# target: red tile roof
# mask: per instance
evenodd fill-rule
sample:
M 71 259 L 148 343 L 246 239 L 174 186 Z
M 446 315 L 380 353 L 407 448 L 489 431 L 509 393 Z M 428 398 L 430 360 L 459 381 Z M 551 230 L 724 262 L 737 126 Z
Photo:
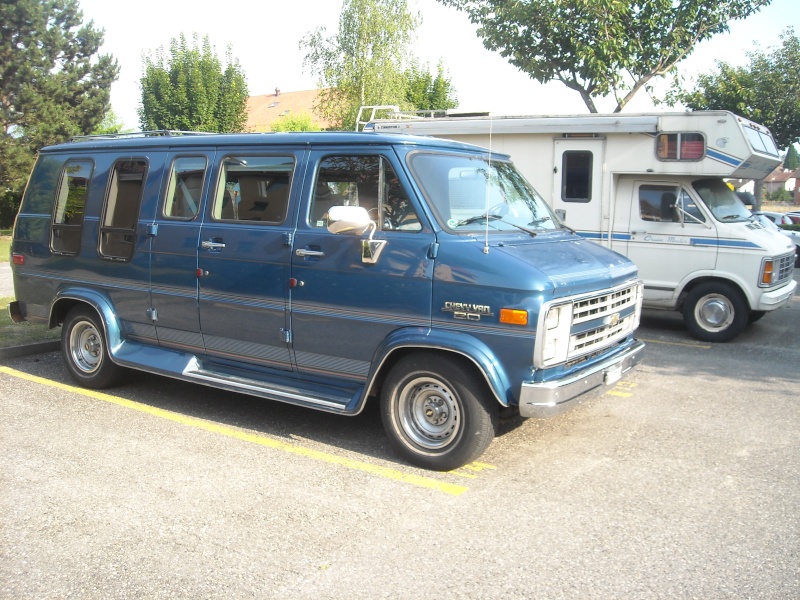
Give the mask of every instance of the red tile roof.
M 312 121 L 324 129 L 329 126 L 328 122 L 313 112 L 320 89 L 292 92 L 281 92 L 276 90 L 277 93 L 249 97 L 247 101 L 248 116 L 246 130 L 256 132 L 271 131 L 273 125 L 282 115 L 291 114 L 308 114 L 312 116 Z

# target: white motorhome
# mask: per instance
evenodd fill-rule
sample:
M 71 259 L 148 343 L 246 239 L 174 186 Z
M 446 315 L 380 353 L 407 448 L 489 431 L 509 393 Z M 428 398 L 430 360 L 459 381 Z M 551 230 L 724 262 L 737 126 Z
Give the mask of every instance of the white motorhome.
M 511 155 L 518 167 L 569 227 L 586 237 L 626 255 L 636 263 L 645 285 L 644 302 L 646 307 L 681 311 L 687 328 L 697 339 L 722 342 L 732 339 L 768 311 L 788 305 L 797 285 L 793 278 L 795 248 L 785 237 L 765 228 L 749 211 L 722 178 L 762 179 L 780 163 L 777 147 L 768 129 L 724 110 L 676 113 L 493 117 L 488 115 L 413 117 L 394 111 L 388 118 L 370 119 L 363 128 L 380 132 L 398 132 L 449 138 L 490 148 Z

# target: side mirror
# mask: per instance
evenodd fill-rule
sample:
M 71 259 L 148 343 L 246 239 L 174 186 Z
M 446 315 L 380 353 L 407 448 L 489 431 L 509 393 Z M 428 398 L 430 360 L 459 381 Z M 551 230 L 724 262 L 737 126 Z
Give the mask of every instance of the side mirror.
M 329 223 L 327 227 L 329 232 L 337 234 L 344 233 L 353 233 L 357 235 L 361 235 L 368 229 L 374 226 L 366 209 L 359 206 L 332 206 L 328 212 Z
M 369 238 L 362 240 L 362 262 L 366 264 L 373 264 L 377 263 L 381 253 L 386 244 L 386 240 L 373 240 L 372 238 L 377 228 L 375 223 L 370 218 L 368 212 L 365 208 L 357 206 L 332 206 L 328 212 L 329 223 L 328 231 L 335 234 L 350 233 L 360 235 L 370 230 Z

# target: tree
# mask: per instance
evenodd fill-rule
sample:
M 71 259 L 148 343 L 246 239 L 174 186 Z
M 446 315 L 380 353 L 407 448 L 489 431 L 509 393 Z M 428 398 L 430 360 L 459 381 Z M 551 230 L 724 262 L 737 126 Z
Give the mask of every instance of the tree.
M 404 69 L 408 62 L 409 48 L 413 34 L 419 22 L 419 15 L 410 13 L 406 0 L 344 0 L 337 35 L 325 37 L 325 28 L 319 28 L 309 34 L 308 38 L 300 42 L 300 49 L 305 52 L 304 65 L 319 77 L 320 94 L 316 111 L 328 121 L 343 129 L 353 129 L 360 105 L 401 104 L 405 99 L 407 84 Z
M 308 131 L 320 131 L 320 126 L 314 123 L 312 115 L 305 113 L 299 113 L 295 114 L 292 113 L 282 116 L 274 122 L 271 128 L 272 132 L 288 132 L 293 131 L 297 132 Z
M 435 79 L 432 75 L 428 64 L 421 66 L 415 59 L 406 71 L 407 86 L 406 99 L 415 110 L 444 110 L 458 106 L 457 98 L 449 77 L 446 76 L 443 64 L 441 60 L 437 66 L 437 74 Z
M 154 58 L 147 56 L 143 58 L 143 75 L 141 79 L 142 102 L 138 112 L 142 130 L 178 130 L 220 132 L 243 132 L 246 123 L 248 90 L 245 77 L 237 60 L 232 57 L 232 50 L 229 45 L 226 54 L 226 65 L 223 71 L 221 62 L 214 51 L 207 36 L 203 39 L 200 47 L 198 34 L 193 35 L 193 44 L 190 48 L 182 34 L 179 39 L 172 38 L 168 57 L 163 47 L 157 50 Z
M 77 0 L 1 0 L 0 5 L 0 116 L 3 124 L 0 133 L 0 190 L 3 206 L 9 203 L 17 205 L 38 147 L 65 141 L 74 135 L 89 134 L 100 124 L 109 106 L 111 84 L 117 79 L 119 70 L 116 60 L 110 55 L 96 55 L 103 42 L 104 31 L 93 28 L 93 21 L 83 24 L 83 15 Z
M 791 27 L 780 35 L 781 44 L 768 54 L 758 49 L 748 53 L 749 65 L 738 67 L 722 61 L 717 61 L 717 72 L 698 75 L 694 89 L 686 91 L 677 90 L 670 98 L 671 102 L 681 101 L 689 108 L 694 110 L 715 109 L 728 110 L 769 128 L 779 147 L 784 148 L 800 139 L 800 78 L 797 73 L 797 66 L 800 62 L 800 40 Z
M 621 111 L 639 90 L 649 87 L 653 79 L 673 73 L 677 64 L 692 52 L 696 44 L 728 29 L 728 21 L 744 18 L 769 4 L 771 0 L 523 0 L 511 2 L 504 0 L 438 0 L 443 4 L 452 6 L 467 13 L 472 23 L 479 25 L 478 33 L 487 49 L 499 51 L 511 64 L 541 83 L 557 80 L 579 93 L 590 112 L 596 112 L 595 99 L 612 95 L 617 103 L 614 113 Z
M 797 170 L 800 165 L 800 156 L 794 143 L 791 143 L 788 148 L 787 154 L 784 160 L 784 169 L 791 171 Z

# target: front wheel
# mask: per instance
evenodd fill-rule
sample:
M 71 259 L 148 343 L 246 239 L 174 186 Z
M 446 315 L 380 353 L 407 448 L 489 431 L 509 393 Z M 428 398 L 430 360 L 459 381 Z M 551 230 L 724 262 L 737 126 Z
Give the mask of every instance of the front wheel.
M 61 344 L 63 357 L 73 379 L 83 387 L 98 389 L 109 387 L 118 382 L 122 375 L 123 369 L 111 361 L 99 317 L 94 311 L 86 307 L 80 306 L 72 309 L 63 323 Z
M 475 460 L 490 444 L 496 432 L 498 417 L 498 404 L 489 392 L 485 383 L 474 371 L 458 360 L 432 353 L 422 352 L 404 357 L 391 370 L 383 386 L 381 396 L 381 414 L 385 430 L 394 448 L 410 462 L 423 468 L 443 471 L 455 469 Z
M 746 302 L 738 291 L 728 284 L 723 283 L 707 282 L 699 285 L 692 290 L 685 299 L 683 306 L 683 317 L 685 325 L 694 337 L 703 341 L 716 342 L 727 342 L 739 335 L 747 326 L 749 318 L 749 310 Z

